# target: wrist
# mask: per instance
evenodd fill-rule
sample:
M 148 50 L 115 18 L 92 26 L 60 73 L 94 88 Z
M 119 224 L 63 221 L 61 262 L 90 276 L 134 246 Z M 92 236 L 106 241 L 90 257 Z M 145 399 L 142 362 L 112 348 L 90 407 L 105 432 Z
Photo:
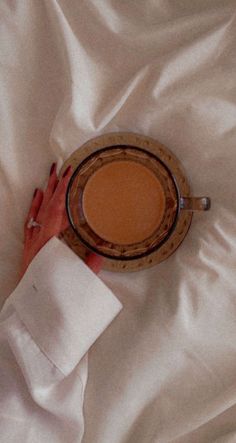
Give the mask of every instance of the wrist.
M 50 236 L 46 233 L 42 231 L 38 235 L 37 240 L 32 246 L 31 255 L 30 253 L 31 257 L 30 261 L 34 260 L 33 259 L 36 255 L 45 245 L 52 237 L 53 236 Z

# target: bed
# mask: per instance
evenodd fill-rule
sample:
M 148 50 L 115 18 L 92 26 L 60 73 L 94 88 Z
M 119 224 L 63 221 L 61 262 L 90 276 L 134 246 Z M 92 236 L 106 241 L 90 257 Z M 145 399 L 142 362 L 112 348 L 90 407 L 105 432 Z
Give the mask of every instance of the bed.
M 213 208 L 206 214 L 196 214 L 189 232 L 181 247 L 170 258 L 159 265 L 143 271 L 123 274 L 104 271 L 99 275 L 122 302 L 124 310 L 89 351 L 89 374 L 84 403 L 85 429 L 83 443 L 236 443 L 236 210 L 236 151 L 235 146 L 236 124 L 236 67 L 235 58 L 236 36 L 236 4 L 234 0 L 157 1 L 87 0 L 2 0 L 0 7 L 1 22 L 0 33 L 0 134 L 0 200 L 1 210 L 0 245 L 1 305 L 16 285 L 23 245 L 23 224 L 35 187 L 44 185 L 52 161 L 57 161 L 59 168 L 71 153 L 89 139 L 103 133 L 125 131 L 145 134 L 158 140 L 172 150 L 183 164 L 195 195 L 210 195 Z

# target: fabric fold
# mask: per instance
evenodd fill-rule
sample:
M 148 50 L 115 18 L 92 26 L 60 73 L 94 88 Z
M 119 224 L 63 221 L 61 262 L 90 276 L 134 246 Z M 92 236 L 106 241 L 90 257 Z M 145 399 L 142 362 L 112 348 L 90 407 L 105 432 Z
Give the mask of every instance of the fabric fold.
M 21 281 L 9 299 L 8 304 L 13 305 L 22 321 L 28 329 L 34 340 L 40 348 L 57 367 L 66 375 L 70 373 L 87 352 L 91 346 L 107 327 L 121 309 L 122 305 L 107 286 L 90 270 L 84 262 L 80 259 L 61 241 L 54 237 L 42 249 L 33 260 Z

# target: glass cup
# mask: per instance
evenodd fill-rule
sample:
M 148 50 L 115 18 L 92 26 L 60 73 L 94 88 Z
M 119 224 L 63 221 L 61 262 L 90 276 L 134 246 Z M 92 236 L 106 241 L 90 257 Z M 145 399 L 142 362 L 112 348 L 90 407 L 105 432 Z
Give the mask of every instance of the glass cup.
M 173 174 L 165 163 L 155 155 L 148 151 L 139 147 L 124 145 L 118 145 L 102 148 L 91 154 L 82 161 L 75 170 L 72 176 L 67 190 L 66 201 L 66 207 L 69 220 L 72 227 L 77 236 L 84 245 L 95 253 L 114 260 L 130 260 L 144 257 L 152 253 L 161 247 L 168 239 L 175 229 L 180 215 L 181 211 L 205 211 L 210 209 L 210 199 L 207 197 L 192 197 L 181 195 L 177 182 Z M 108 163 L 121 160 L 124 161 L 135 161 L 141 163 L 154 173 L 161 185 L 165 196 L 165 208 L 162 219 L 158 226 L 152 234 L 137 243 L 127 244 L 116 244 L 106 240 L 98 235 L 92 228 L 86 218 L 83 206 L 83 194 L 87 183 L 90 177 L 100 168 Z

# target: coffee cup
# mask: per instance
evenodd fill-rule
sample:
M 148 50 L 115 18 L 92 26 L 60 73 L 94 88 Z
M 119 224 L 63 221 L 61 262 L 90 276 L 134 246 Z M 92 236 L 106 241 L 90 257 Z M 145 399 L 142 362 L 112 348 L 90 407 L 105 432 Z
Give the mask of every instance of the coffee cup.
M 168 240 L 175 230 L 183 212 L 208 211 L 211 203 L 209 197 L 196 197 L 184 194 L 174 173 L 165 161 L 149 150 L 136 146 L 119 144 L 121 145 L 109 146 L 96 150 L 84 158 L 74 171 L 68 187 L 66 199 L 66 207 L 71 226 L 79 240 L 89 249 L 100 255 L 112 260 L 136 260 L 149 255 L 161 248 Z

